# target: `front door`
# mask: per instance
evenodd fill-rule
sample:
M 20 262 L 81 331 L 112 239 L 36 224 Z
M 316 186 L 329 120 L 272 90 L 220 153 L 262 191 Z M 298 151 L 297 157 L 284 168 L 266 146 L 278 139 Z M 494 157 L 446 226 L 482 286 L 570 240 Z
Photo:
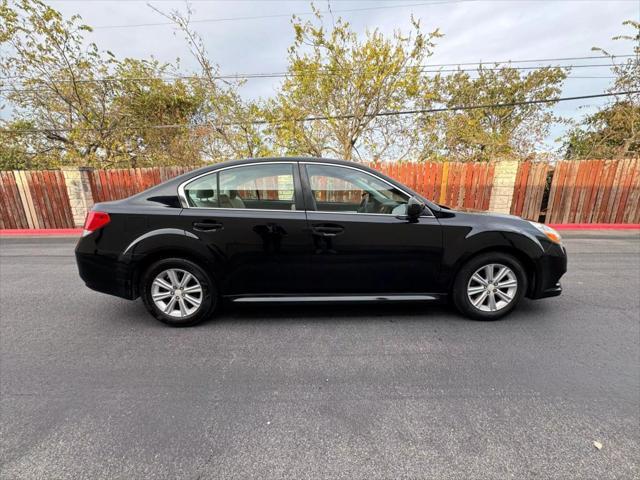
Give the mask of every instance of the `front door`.
M 309 238 L 300 187 L 299 173 L 296 162 L 261 162 L 253 164 L 226 168 L 195 179 L 184 187 L 184 192 L 190 207 L 183 210 L 182 216 L 191 232 L 206 242 L 217 261 L 219 271 L 214 272 L 224 295 L 256 295 L 306 292 L 311 289 L 309 271 L 312 242 Z
M 424 216 L 414 223 L 410 222 L 406 215 L 406 206 L 409 196 L 384 180 L 357 168 L 329 164 L 301 163 L 308 202 L 312 204 L 307 215 L 313 241 L 312 267 L 315 291 L 327 294 L 420 294 L 435 292 L 442 252 L 441 229 L 438 220 L 432 216 Z

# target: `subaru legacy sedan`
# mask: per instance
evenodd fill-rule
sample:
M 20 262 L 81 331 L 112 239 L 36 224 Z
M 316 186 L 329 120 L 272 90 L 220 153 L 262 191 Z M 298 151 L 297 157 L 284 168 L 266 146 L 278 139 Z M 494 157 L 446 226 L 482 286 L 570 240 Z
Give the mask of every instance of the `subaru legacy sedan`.
M 559 233 L 547 226 L 508 215 L 459 212 L 437 204 L 385 175 L 359 164 L 335 160 L 303 158 L 267 158 L 227 162 L 205 167 L 175 178 L 126 199 L 96 204 L 88 216 L 75 254 L 81 277 L 90 289 L 132 300 L 141 297 L 147 309 L 156 319 L 173 326 L 190 326 L 212 317 L 220 302 L 314 302 L 451 301 L 462 314 L 476 320 L 496 320 L 513 310 L 524 295 L 532 300 L 561 294 L 560 280 L 568 263 Z

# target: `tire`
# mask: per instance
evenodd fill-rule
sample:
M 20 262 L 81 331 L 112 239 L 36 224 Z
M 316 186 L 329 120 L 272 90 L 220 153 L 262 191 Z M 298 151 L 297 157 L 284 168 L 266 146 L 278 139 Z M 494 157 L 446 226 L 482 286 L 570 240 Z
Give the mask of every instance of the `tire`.
M 174 327 L 183 327 L 195 325 L 211 317 L 218 304 L 218 293 L 213 280 L 207 272 L 194 262 L 180 258 L 167 258 L 156 262 L 149 266 L 142 276 L 140 287 L 141 294 L 145 307 L 157 320 Z M 187 280 L 184 287 L 174 288 L 178 282 Z M 197 286 L 201 287 L 199 293 Z
M 474 257 L 462 266 L 457 275 L 455 280 L 452 294 L 453 302 L 459 312 L 471 319 L 487 321 L 496 320 L 503 317 L 512 311 L 524 295 L 527 289 L 527 275 L 521 263 L 513 255 L 497 252 L 488 252 Z M 494 281 L 501 272 L 503 276 L 500 282 L 486 282 L 490 271 Z M 478 280 L 483 278 L 484 284 Z M 513 287 L 514 279 L 517 284 Z M 506 266 L 507 271 L 501 269 Z M 500 285 L 508 285 L 501 288 Z M 493 303 L 490 301 L 493 296 Z

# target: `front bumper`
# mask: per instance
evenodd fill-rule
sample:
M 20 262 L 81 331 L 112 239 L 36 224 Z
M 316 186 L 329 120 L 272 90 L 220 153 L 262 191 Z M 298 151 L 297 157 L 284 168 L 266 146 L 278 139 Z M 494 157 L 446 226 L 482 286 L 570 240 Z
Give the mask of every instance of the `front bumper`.
M 543 298 L 559 296 L 562 292 L 562 286 L 560 282 L 557 282 L 554 286 L 546 289 L 541 292 L 537 298 Z
M 530 291 L 528 296 L 533 299 L 537 299 L 557 296 L 562 293 L 562 286 L 559 279 L 567 272 L 567 254 L 564 245 L 552 244 L 545 250 L 545 253 L 538 259 L 536 267 L 536 275 L 534 281 L 533 287 Z

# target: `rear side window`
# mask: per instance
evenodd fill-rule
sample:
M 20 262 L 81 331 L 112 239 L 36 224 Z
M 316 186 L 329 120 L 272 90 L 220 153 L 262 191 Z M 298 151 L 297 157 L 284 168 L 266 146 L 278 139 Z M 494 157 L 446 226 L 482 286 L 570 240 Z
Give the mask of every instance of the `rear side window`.
M 200 178 L 186 185 L 184 189 L 189 205 L 194 207 L 215 208 L 237 208 L 288 210 L 295 210 L 295 194 L 294 187 L 293 164 L 279 164 L 249 165 L 230 168 Z
M 218 173 L 210 173 L 191 182 L 184 187 L 184 192 L 190 207 L 198 207 L 209 208 L 218 207 Z

